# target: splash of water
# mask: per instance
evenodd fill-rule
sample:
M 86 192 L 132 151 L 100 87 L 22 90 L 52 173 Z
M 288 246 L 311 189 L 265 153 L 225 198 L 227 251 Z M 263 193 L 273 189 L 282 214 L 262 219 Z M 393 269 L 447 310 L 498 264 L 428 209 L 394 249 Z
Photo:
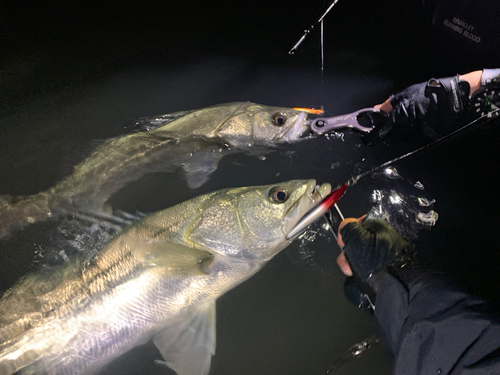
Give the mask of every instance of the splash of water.
M 435 225 L 437 221 L 439 216 L 437 212 L 436 212 L 432 210 L 428 213 L 420 212 L 417 215 L 417 222 L 421 223 L 424 227 L 428 227 L 429 228 Z
M 391 180 L 395 179 L 399 179 L 403 178 L 401 176 L 395 167 L 391 166 L 388 166 L 383 169 L 376 171 L 372 174 L 373 179 L 386 178 L 391 179 Z
M 324 250 L 335 246 L 328 223 L 324 220 L 320 220 L 312 225 L 295 241 L 298 243 L 298 254 L 294 255 L 290 253 L 286 253 L 290 257 L 292 262 L 295 262 L 301 265 L 305 265 L 313 269 L 315 273 L 328 278 L 336 273 L 336 266 L 330 257 L 333 256 Z M 325 245 L 315 245 L 318 251 L 314 250 L 312 244 L 316 242 L 322 243 L 322 240 Z
M 44 245 L 40 244 L 35 245 L 35 256 L 33 260 L 33 268 L 48 268 L 67 263 L 74 255 L 79 254 L 89 259 L 99 252 L 114 234 L 124 226 L 117 225 L 111 225 L 104 220 L 98 219 L 94 219 L 90 221 L 74 217 L 66 217 L 61 219 L 57 227 L 52 230 L 49 234 L 49 243 Z M 131 216 L 132 220 L 136 220 L 135 216 Z
M 335 132 L 335 131 L 333 132 L 324 134 L 323 136 L 329 140 L 338 140 L 340 139 L 341 141 L 345 142 L 344 136 L 346 135 L 342 132 Z
M 339 167 L 340 167 L 341 163 L 340 165 L 340 162 L 335 162 L 331 164 L 331 169 L 335 169 Z
M 414 187 L 420 190 L 425 190 L 425 188 L 423 184 L 419 181 L 417 181 L 414 185 Z
M 424 229 L 429 230 L 435 225 L 438 219 L 439 215 L 433 208 L 436 202 L 436 200 L 428 196 L 428 193 L 424 193 L 425 189 L 423 184 L 419 181 L 413 183 L 400 175 L 396 168 L 389 165 L 384 168 L 376 171 L 372 174 L 372 178 L 378 181 L 384 187 L 373 190 L 371 194 L 371 202 L 373 205 L 369 213 L 371 217 L 383 219 L 387 221 L 400 235 L 409 239 L 416 239 L 420 231 Z
M 325 223 L 316 223 L 310 226 L 302 235 L 298 237 L 298 242 L 299 252 L 303 260 L 309 259 L 313 257 L 315 252 L 310 249 L 308 245 L 314 242 L 319 238 L 324 239 L 330 243 L 331 238 L 330 235 L 330 231 L 328 223 L 324 222 Z

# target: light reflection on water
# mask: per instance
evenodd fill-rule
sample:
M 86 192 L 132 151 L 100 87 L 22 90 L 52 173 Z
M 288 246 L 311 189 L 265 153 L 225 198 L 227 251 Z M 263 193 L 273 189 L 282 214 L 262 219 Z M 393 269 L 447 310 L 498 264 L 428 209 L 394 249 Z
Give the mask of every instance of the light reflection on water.
M 77 254 L 82 254 L 89 259 L 99 252 L 110 239 L 117 231 L 118 227 L 111 227 L 103 223 L 91 223 L 70 217 L 64 217 L 55 228 L 49 232 L 50 241 L 44 244 L 38 244 L 39 249 L 34 259 L 34 265 L 37 267 L 50 267 L 67 263 L 71 258 Z
M 433 209 L 436 200 L 430 197 L 421 183 L 413 184 L 401 176 L 395 167 L 390 166 L 381 173 L 377 172 L 373 174 L 371 184 L 380 187 L 371 191 L 369 198 L 372 207 L 368 212 L 369 217 L 383 219 L 393 226 L 401 236 L 411 240 L 416 240 L 422 230 L 431 230 L 438 220 L 439 214 Z M 298 245 L 300 257 L 306 264 L 325 275 L 332 272 L 331 268 L 322 265 L 321 254 L 313 244 L 319 240 L 326 241 L 328 248 L 337 248 L 336 244 L 327 222 L 322 219 L 310 226 L 298 239 Z M 338 203 L 342 208 L 342 200 Z M 364 194 L 368 195 L 368 190 Z
M 413 184 L 409 181 L 404 179 L 395 168 L 391 166 L 385 169 L 382 173 L 378 172 L 374 173 L 372 178 L 383 185 L 381 188 L 373 190 L 370 201 L 374 204 L 369 213 L 370 217 L 380 218 L 385 220 L 392 225 L 401 236 L 414 240 L 418 238 L 419 232 L 424 229 L 429 230 L 436 224 L 439 216 L 437 212 L 433 210 L 435 199 L 430 198 L 426 192 L 423 184 L 419 182 Z

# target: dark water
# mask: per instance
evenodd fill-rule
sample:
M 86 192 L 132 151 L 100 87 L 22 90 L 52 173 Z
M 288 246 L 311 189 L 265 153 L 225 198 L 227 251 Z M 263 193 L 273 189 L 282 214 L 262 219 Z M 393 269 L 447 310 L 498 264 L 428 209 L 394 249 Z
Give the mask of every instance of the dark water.
M 67 5 L 52 0 L 44 5 L 0 4 L 0 30 L 2 54 L 0 69 L 0 194 L 25 195 L 47 189 L 67 174 L 95 146 L 95 141 L 126 133 L 138 118 L 233 101 L 251 101 L 268 105 L 325 107 L 329 114 L 340 114 L 380 102 L 392 92 L 434 75 L 426 64 L 426 35 L 413 11 L 403 15 L 388 4 L 357 4 L 341 1 L 325 27 L 325 85 L 320 85 L 318 36 L 312 35 L 293 58 L 286 54 L 289 44 L 323 2 L 289 2 L 271 5 L 263 1 L 241 1 L 237 7 L 222 1 L 175 4 L 150 2 Z M 327 236 L 320 236 L 304 248 L 295 243 L 270 262 L 259 274 L 220 298 L 217 307 L 217 353 L 213 359 L 211 374 L 320 374 L 349 347 L 368 336 L 375 327 L 372 317 L 347 303 L 342 292 L 343 277 L 334 264 L 339 251 Z M 499 182 L 495 175 L 498 128 L 477 130 L 397 164 L 398 171 L 407 181 L 423 183 L 426 193 L 435 199 L 440 218 L 434 230 L 423 233 L 419 240 L 423 256 L 438 267 L 448 267 L 474 291 L 494 298 L 497 290 L 498 239 L 495 234 Z M 412 144 L 390 144 L 369 148 L 361 144 L 357 134 L 346 133 L 344 139 L 313 138 L 268 154 L 264 160 L 239 154 L 224 158 L 208 183 L 195 190 L 189 190 L 181 174 L 150 174 L 120 191 L 110 200 L 115 207 L 129 212 L 158 210 L 203 193 L 225 187 L 266 184 L 298 178 L 315 178 L 320 182 L 342 183 L 351 176 L 415 148 Z M 51 241 L 47 236 L 54 223 L 36 224 L 0 243 L 0 291 L 4 291 L 32 267 L 36 249 Z M 150 343 L 122 356 L 103 373 L 107 374 L 160 374 L 166 372 L 152 363 L 161 356 Z M 346 364 L 337 374 L 391 374 L 391 361 L 380 346 Z M 374 188 L 385 188 L 382 182 L 366 178 L 347 192 L 340 205 L 347 216 L 360 216 L 371 208 L 370 196 Z

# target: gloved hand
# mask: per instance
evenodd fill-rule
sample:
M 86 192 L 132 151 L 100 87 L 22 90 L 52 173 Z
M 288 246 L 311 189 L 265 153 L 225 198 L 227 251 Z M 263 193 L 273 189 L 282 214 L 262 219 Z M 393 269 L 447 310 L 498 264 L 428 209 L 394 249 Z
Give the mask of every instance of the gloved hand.
M 339 232 L 339 245 L 343 246 L 343 254 L 349 265 L 347 269 L 338 261 L 345 274 L 353 274 L 352 278 L 348 278 L 344 287 L 345 294 L 350 301 L 361 307 L 366 307 L 375 303 L 379 277 L 381 273 L 385 272 L 387 267 L 396 263 L 404 261 L 410 258 L 408 251 L 409 245 L 386 221 L 378 219 L 366 219 L 361 222 L 353 220 L 344 225 L 341 224 Z
M 418 128 L 426 137 L 434 140 L 452 132 L 467 123 L 468 117 L 465 110 L 469 102 L 470 84 L 466 81 L 461 81 L 458 76 L 438 79 L 431 79 L 427 82 L 415 84 L 388 98 L 393 109 L 389 112 L 385 122 L 363 137 L 363 141 L 367 144 L 372 145 L 378 144 L 390 134 L 397 137 L 403 138 L 413 134 Z

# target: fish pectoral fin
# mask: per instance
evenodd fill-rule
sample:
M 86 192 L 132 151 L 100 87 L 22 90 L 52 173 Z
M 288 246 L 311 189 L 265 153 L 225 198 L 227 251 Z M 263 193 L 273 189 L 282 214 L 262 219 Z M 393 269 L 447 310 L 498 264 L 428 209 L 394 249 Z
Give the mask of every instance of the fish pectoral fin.
M 134 244 L 130 243 L 135 257 L 141 260 L 145 267 L 161 267 L 165 268 L 172 273 L 185 272 L 203 275 L 209 274 L 214 259 L 214 255 L 210 252 L 189 247 L 184 245 L 172 243 L 168 241 L 160 240 L 152 240 L 145 242 L 139 240 Z
M 158 333 L 153 337 L 153 341 L 163 357 L 166 363 L 179 375 L 207 375 L 210 369 L 211 359 L 215 353 L 216 339 L 216 318 L 215 301 L 202 306 L 204 307 L 188 320 L 170 326 Z
M 198 188 L 208 181 L 210 175 L 217 169 L 219 161 L 223 156 L 221 152 L 215 152 L 212 150 L 207 150 L 203 151 L 194 152 L 191 157 L 184 163 L 183 168 L 184 169 L 188 186 L 192 189 Z

